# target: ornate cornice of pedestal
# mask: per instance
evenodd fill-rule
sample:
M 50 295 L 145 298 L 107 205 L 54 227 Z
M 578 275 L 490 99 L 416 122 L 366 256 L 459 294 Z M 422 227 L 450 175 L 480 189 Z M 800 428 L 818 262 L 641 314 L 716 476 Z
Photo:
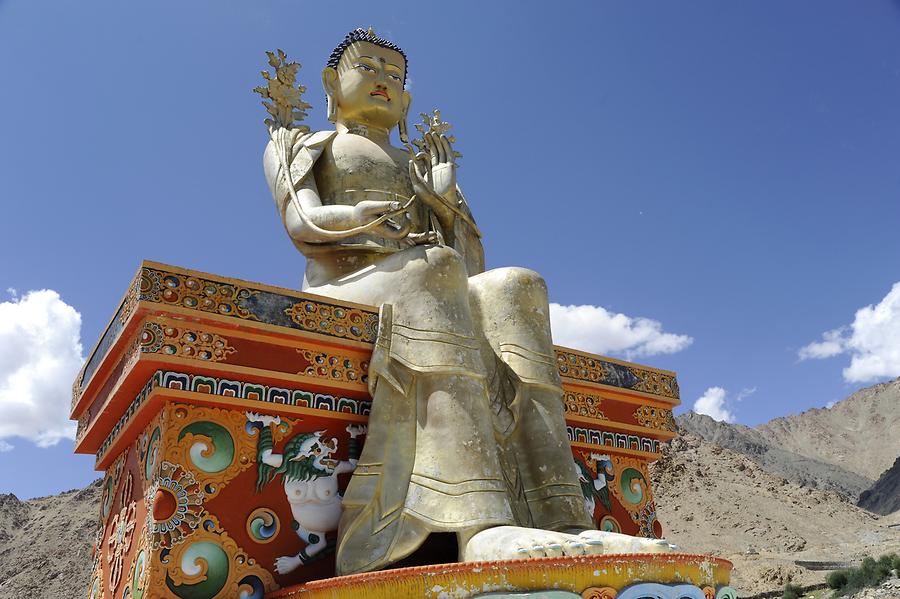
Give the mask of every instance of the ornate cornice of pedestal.
M 266 597 L 285 599 L 391 599 L 403 597 L 474 599 L 480 597 L 506 598 L 506 593 L 517 593 L 516 597 L 528 598 L 528 592 L 552 591 L 554 599 L 636 599 L 650 596 L 665 599 L 736 599 L 736 593 L 728 586 L 732 564 L 727 560 L 702 555 L 656 554 L 619 554 L 446 564 L 385 570 L 315 581 L 271 593 Z M 534 594 L 534 598 L 547 596 Z
M 366 397 L 365 364 L 375 338 L 378 314 L 375 308 L 299 292 L 145 261 L 135 276 L 117 310 L 73 385 L 72 418 L 79 420 L 78 452 L 96 452 L 120 420 L 155 370 L 189 371 L 283 388 L 335 389 L 357 399 Z M 680 402 L 675 373 L 557 346 L 557 365 L 567 393 L 564 398 L 571 442 L 582 447 L 609 446 L 626 454 L 653 459 L 658 456 L 659 442 L 674 437 L 671 409 Z M 285 368 L 258 368 L 251 356 L 264 346 Z

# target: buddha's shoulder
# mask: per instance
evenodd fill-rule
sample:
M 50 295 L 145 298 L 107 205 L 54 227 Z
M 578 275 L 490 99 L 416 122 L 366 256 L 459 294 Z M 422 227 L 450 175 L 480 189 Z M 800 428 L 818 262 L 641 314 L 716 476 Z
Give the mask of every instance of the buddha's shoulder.
M 312 148 L 326 145 L 333 141 L 338 134 L 338 132 L 334 130 L 323 130 L 321 131 L 309 132 L 302 134 L 297 138 L 297 142 L 307 147 L 311 147 Z
M 294 147 L 304 147 L 312 149 L 322 149 L 330 144 L 338 134 L 336 130 L 308 131 L 299 131 L 295 130 L 291 132 L 291 142 Z
M 277 131 L 278 138 L 278 142 L 286 144 L 296 150 L 302 147 L 312 148 L 321 148 L 328 145 L 338 133 L 334 130 L 311 131 L 299 129 L 290 129 Z M 276 145 L 276 139 L 271 139 L 267 145 L 267 151 L 275 150 Z
M 302 179 L 311 169 L 338 133 L 332 130 L 316 131 L 315 132 L 295 129 L 277 131 L 274 138 L 267 144 L 263 158 L 264 172 L 270 181 L 278 180 L 280 170 L 284 162 L 286 149 L 291 165 L 291 169 L 297 180 Z

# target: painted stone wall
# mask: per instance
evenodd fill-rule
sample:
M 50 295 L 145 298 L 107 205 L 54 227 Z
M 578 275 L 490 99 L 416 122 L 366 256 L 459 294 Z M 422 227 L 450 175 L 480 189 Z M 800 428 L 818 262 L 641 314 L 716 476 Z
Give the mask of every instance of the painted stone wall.
M 333 551 L 341 493 L 349 480 L 352 463 L 364 442 L 367 402 L 319 394 L 295 394 L 295 407 L 318 413 L 307 417 L 267 416 L 259 412 L 207 407 L 169 401 L 106 472 L 99 513 L 101 527 L 90 597 L 144 597 L 146 589 L 155 589 L 150 596 L 192 599 L 239 596 L 262 597 L 262 592 L 334 575 Z M 654 537 L 660 534 L 645 463 L 636 458 L 573 448 L 573 467 L 579 471 L 586 508 L 600 529 Z M 208 378 L 161 371 L 154 374 L 155 385 L 202 390 L 187 392 L 200 395 L 213 383 Z M 298 468 L 274 467 L 264 463 L 265 448 Z

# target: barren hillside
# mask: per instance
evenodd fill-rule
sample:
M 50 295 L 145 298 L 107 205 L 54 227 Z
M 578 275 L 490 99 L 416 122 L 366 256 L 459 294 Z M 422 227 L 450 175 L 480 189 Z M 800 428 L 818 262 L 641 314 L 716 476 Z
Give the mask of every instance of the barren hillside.
M 833 491 L 855 502 L 862 492 L 872 486 L 873 480 L 847 470 L 837 465 L 808 457 L 778 446 L 758 431 L 746 426 L 715 421 L 708 416 L 690 412 L 676 417 L 680 432 L 695 435 L 705 440 L 749 457 L 767 471 L 803 486 Z
M 48 597 L 79 597 L 87 595 L 91 562 L 91 548 L 96 530 L 100 496 L 100 480 L 83 489 L 66 492 L 60 495 L 21 501 L 13 495 L 0 495 L 0 599 L 34 599 Z
M 779 588 L 789 576 L 804 584 L 822 581 L 825 574 L 806 571 L 794 565 L 793 560 L 842 560 L 900 550 L 900 531 L 887 528 L 887 522 L 844 500 L 835 492 L 803 487 L 767 472 L 747 457 L 704 441 L 692 434 L 671 441 L 661 459 L 651 469 L 659 518 L 670 541 L 682 546 L 686 551 L 715 553 L 733 561 L 736 567 L 733 586 L 745 594 Z
M 898 457 L 891 468 L 884 472 L 877 482 L 869 489 L 863 492 L 859 499 L 858 505 L 874 513 L 885 515 L 891 514 L 900 510 L 900 457 Z
M 773 443 L 803 456 L 837 465 L 874 481 L 891 466 L 900 453 L 900 378 L 891 382 L 880 384 L 859 390 L 829 409 L 812 409 L 797 415 L 779 418 L 755 428 L 767 439 Z

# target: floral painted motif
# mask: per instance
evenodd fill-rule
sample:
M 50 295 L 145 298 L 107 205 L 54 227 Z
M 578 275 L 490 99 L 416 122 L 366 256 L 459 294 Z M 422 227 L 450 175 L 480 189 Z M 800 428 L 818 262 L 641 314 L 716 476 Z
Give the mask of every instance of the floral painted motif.
M 124 560 L 131 548 L 132 538 L 135 527 L 135 518 L 136 502 L 131 501 L 128 505 L 122 508 L 120 512 L 113 517 L 110 534 L 107 543 L 107 559 L 109 570 L 109 591 L 114 594 L 122 578 Z
M 146 496 L 148 517 L 148 526 L 151 536 L 152 549 L 157 549 L 161 547 L 169 548 L 181 542 L 198 528 L 204 509 L 203 504 L 205 496 L 193 474 L 182 466 L 164 460 L 160 465 L 159 474 Z
M 377 313 L 343 306 L 333 305 L 311 300 L 305 300 L 295 303 L 284 311 L 294 324 L 307 331 L 348 339 L 372 343 L 375 341 L 378 318 Z
M 259 292 L 231 284 L 212 281 L 193 276 L 161 271 L 145 267 L 141 271 L 139 300 L 178 306 L 189 309 L 252 320 L 257 320 L 251 311 L 244 306 L 244 302 Z
M 637 422 L 643 426 L 671 432 L 677 432 L 677 427 L 671 410 L 645 405 L 639 408 L 634 412 L 634 416 Z

